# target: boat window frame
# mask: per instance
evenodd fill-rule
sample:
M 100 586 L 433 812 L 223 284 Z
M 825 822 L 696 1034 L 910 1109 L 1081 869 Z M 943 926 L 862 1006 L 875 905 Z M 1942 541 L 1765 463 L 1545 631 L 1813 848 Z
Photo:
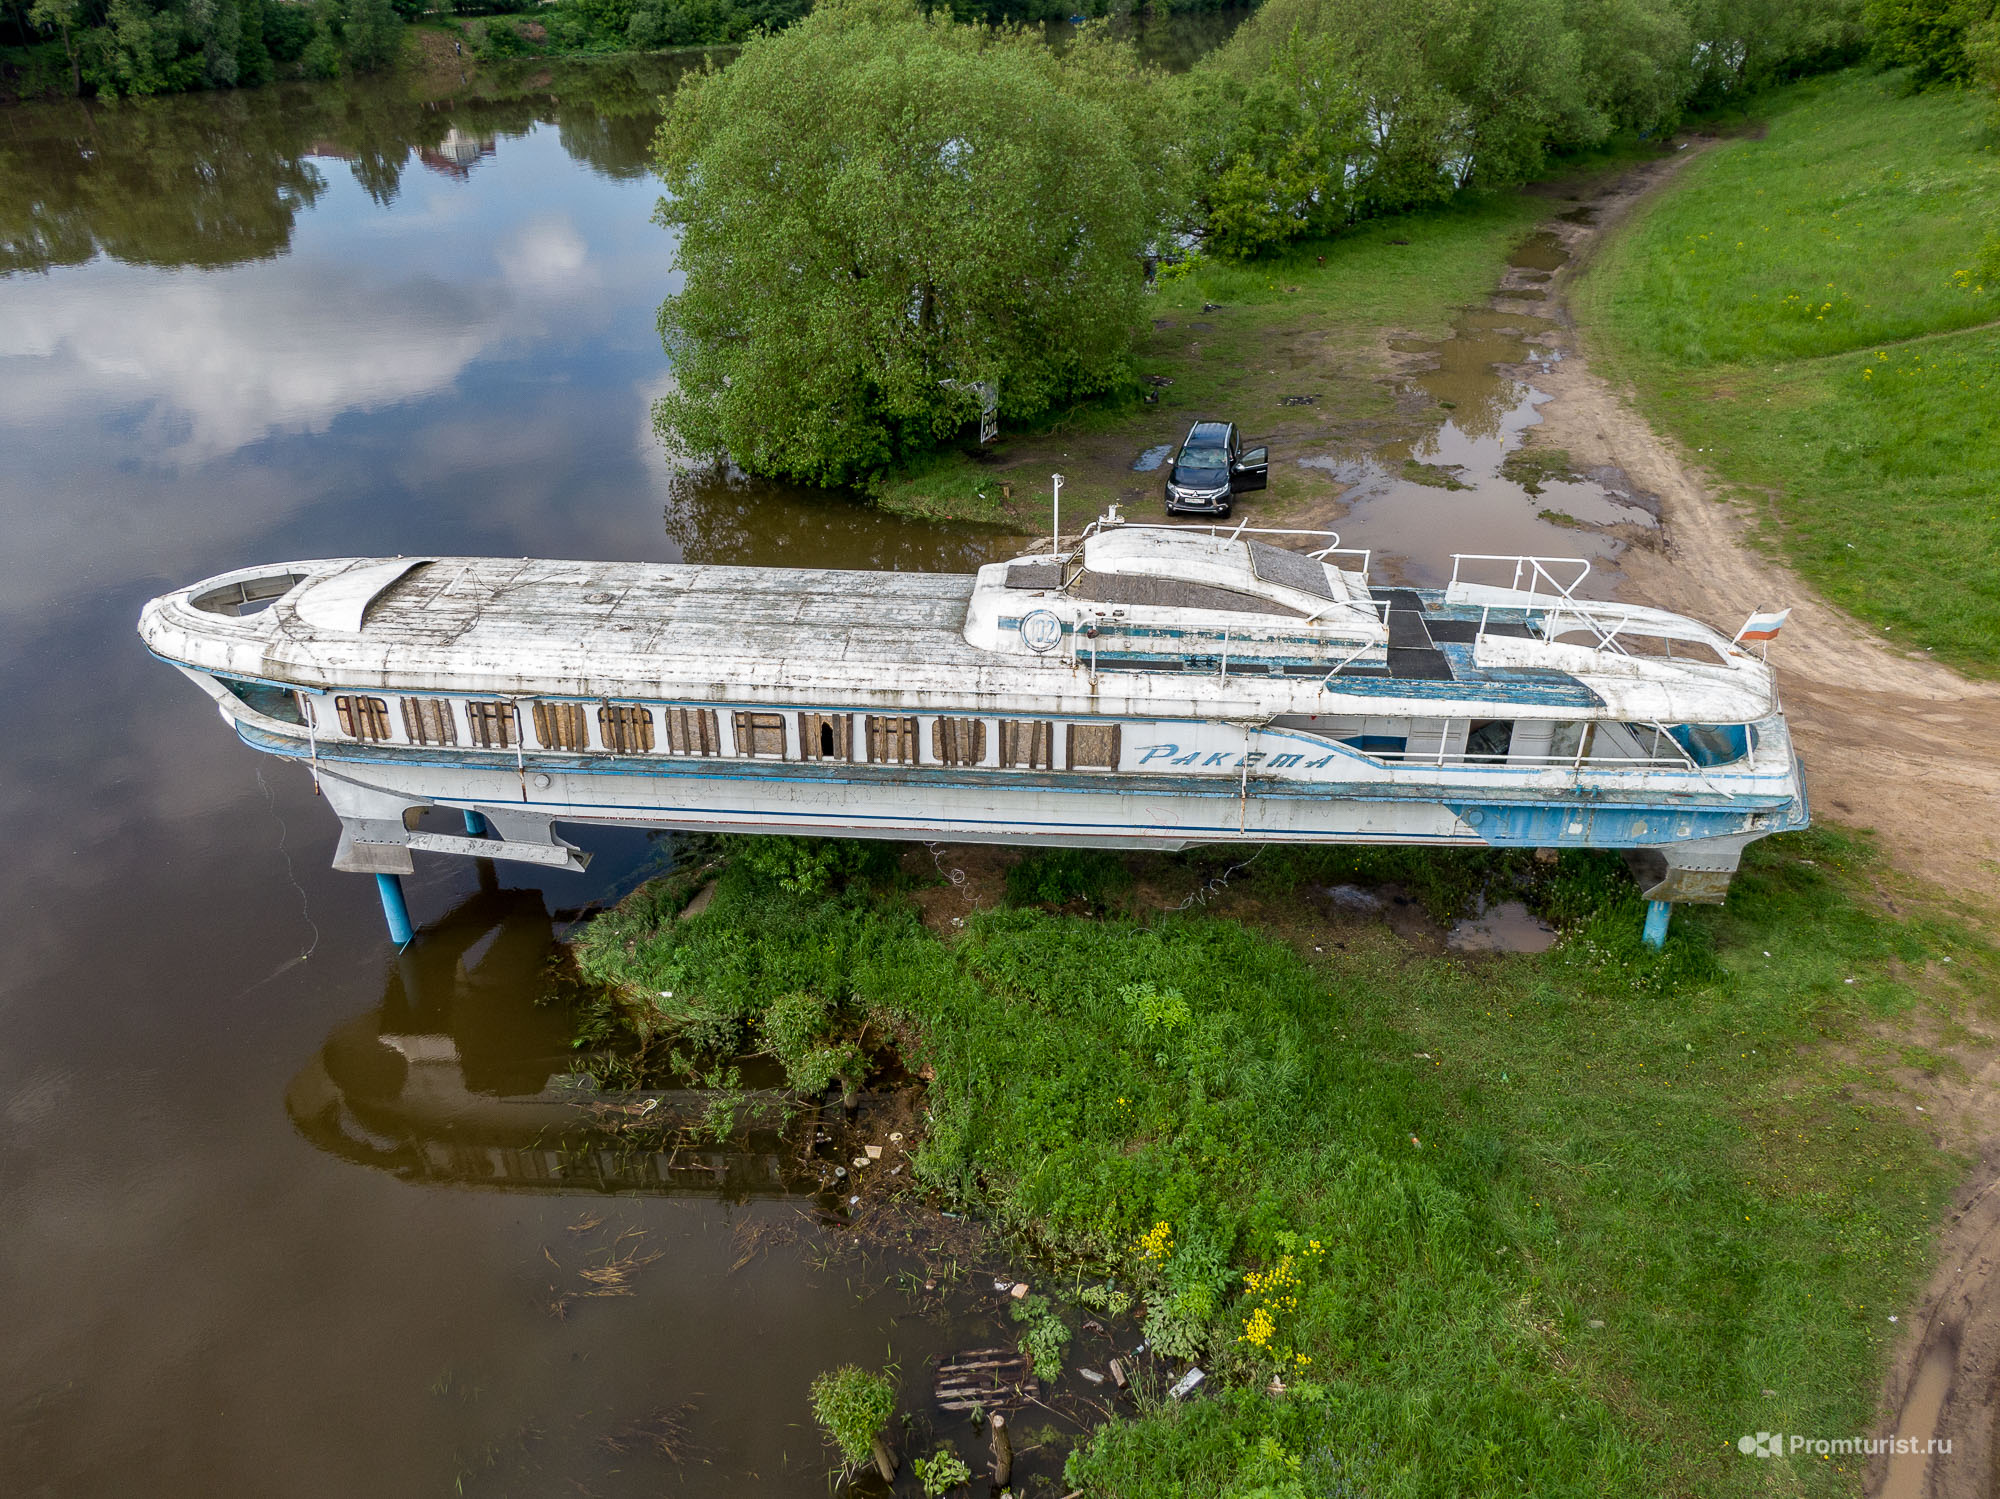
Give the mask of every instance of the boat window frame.
M 467 699 L 464 704 L 468 732 L 471 743 L 478 748 L 506 750 L 520 747 L 523 739 L 517 704 L 508 699 Z
M 722 754 L 718 710 L 711 707 L 693 707 L 669 704 L 663 711 L 664 729 L 662 744 L 665 753 L 681 756 L 716 757 Z
M 410 743 L 425 746 L 456 746 L 458 742 L 456 717 L 450 698 L 405 695 L 400 702 L 405 735 Z
M 732 714 L 732 733 L 737 757 L 746 759 L 781 760 L 788 758 L 786 714 L 781 711 L 757 709 L 733 709 Z M 777 750 L 769 751 L 757 748 L 760 737 L 774 732 L 777 737 Z
M 868 764 L 916 765 L 920 763 L 919 719 L 914 715 L 890 714 L 867 714 L 864 725 Z
M 998 719 L 999 765 L 1002 769 L 1052 770 L 1054 766 L 1055 725 L 1049 719 Z M 1023 738 L 1027 740 L 1025 756 L 1018 752 Z
M 986 719 L 974 716 L 940 715 L 932 719 L 931 734 L 931 758 L 935 764 L 957 767 L 979 766 L 985 764 L 988 739 Z
M 541 749 L 567 753 L 585 752 L 593 748 L 588 716 L 582 703 L 564 700 L 536 699 L 530 707 L 537 745 Z
M 385 698 L 358 693 L 336 695 L 334 701 L 336 717 L 343 734 L 357 742 L 370 743 L 390 742 L 392 735 L 388 706 Z
M 600 704 L 597 715 L 599 743 L 606 751 L 617 754 L 644 754 L 653 752 L 655 744 L 654 717 L 651 709 L 641 704 L 604 702 Z

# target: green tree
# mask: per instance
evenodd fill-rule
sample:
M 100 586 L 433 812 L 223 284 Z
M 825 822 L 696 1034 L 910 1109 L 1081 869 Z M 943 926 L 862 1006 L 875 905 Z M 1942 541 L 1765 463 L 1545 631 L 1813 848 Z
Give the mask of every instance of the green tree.
M 2000 7 L 1995 0 L 1867 0 L 1865 15 L 1873 57 L 1884 66 L 1909 67 L 1912 80 L 1920 86 L 1961 83 L 1973 78 L 1982 49 L 1993 44 L 1985 29 L 1995 26 Z
M 28 13 L 29 23 L 46 33 L 54 33 L 60 38 L 71 70 L 73 92 L 81 94 L 83 85 L 78 43 L 83 21 L 83 0 L 37 0 Z
M 1021 421 L 1074 398 L 1124 385 L 1143 293 L 1142 254 L 1157 239 L 1173 187 L 1162 93 L 1125 48 L 1098 34 L 1058 55 L 1035 36 L 926 18 L 910 0 L 826 0 L 784 33 L 753 37 L 730 67 L 689 79 L 676 94 L 656 142 L 656 165 L 670 193 L 657 218 L 677 235 L 683 290 L 663 303 L 659 321 L 678 384 L 654 412 L 661 434 L 689 455 L 728 456 L 747 471 L 831 484 L 857 479 L 945 439 L 978 413 L 972 382 L 997 381 L 1003 416 Z
M 357 72 L 374 71 L 394 61 L 401 44 L 402 23 L 390 0 L 349 0 L 342 28 L 342 39 L 347 62 Z

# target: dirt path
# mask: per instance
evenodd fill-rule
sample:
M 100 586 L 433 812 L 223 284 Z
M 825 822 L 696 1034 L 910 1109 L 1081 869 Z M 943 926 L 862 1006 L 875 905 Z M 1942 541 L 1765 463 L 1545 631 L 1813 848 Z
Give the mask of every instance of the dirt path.
M 1548 308 L 1560 323 L 1563 360 L 1533 378 L 1553 396 L 1534 442 L 1568 450 L 1577 467 L 1614 466 L 1660 499 L 1665 541 L 1662 550 L 1630 549 L 1622 559 L 1626 596 L 1726 626 L 1760 606 L 1792 606 L 1792 620 L 1773 651 L 1790 724 L 1806 766 L 1816 814 L 1875 830 L 1892 862 L 1991 912 L 2000 908 L 2000 687 L 1968 681 L 1922 656 L 1902 652 L 1816 595 L 1788 569 L 1748 544 L 1742 515 L 1718 499 L 1697 462 L 1655 432 L 1591 365 L 1587 332 L 1580 338 L 1564 293 L 1609 232 L 1707 143 L 1699 141 L 1677 156 L 1633 170 L 1584 198 L 1593 213 L 1570 212 L 1544 226 L 1564 240 L 1574 257 L 1553 284 Z M 1969 1074 L 1959 1083 L 1934 1082 L 1929 1103 L 1941 1144 L 1979 1159 L 1956 1208 L 1941 1229 L 1936 1270 L 1885 1383 L 1883 1420 L 1874 1435 L 1950 1441 L 1948 1456 L 1876 1458 L 1869 1463 L 1869 1492 L 1884 1499 L 1985 1499 L 1996 1492 L 1995 1438 L 2000 1406 L 2000 1049 L 1954 1047 Z

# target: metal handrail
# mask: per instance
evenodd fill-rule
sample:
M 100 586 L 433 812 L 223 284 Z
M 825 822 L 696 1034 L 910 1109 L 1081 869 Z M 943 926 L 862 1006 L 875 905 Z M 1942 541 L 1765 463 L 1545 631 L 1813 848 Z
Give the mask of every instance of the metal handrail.
M 1580 586 L 1591 570 L 1591 563 L 1585 558 L 1500 554 L 1452 554 L 1453 568 L 1451 585 L 1464 581 L 1460 578 L 1461 565 L 1468 562 L 1496 562 L 1512 564 L 1514 569 L 1510 591 L 1536 593 L 1540 591 L 1532 585 L 1538 580 L 1547 582 L 1556 595 L 1566 601 L 1583 602 L 1575 599 L 1573 590 Z M 1575 578 L 1566 584 L 1552 574 L 1545 565 L 1574 565 L 1580 569 Z M 1522 589 L 1522 576 L 1525 568 L 1530 587 Z

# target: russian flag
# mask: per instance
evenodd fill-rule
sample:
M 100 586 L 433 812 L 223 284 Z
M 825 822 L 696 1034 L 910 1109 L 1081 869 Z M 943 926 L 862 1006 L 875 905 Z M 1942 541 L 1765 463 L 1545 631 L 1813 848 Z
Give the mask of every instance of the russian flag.
M 1767 642 L 1776 638 L 1789 618 L 1790 607 L 1780 611 L 1753 613 L 1734 638 L 1736 642 L 1753 641 Z

